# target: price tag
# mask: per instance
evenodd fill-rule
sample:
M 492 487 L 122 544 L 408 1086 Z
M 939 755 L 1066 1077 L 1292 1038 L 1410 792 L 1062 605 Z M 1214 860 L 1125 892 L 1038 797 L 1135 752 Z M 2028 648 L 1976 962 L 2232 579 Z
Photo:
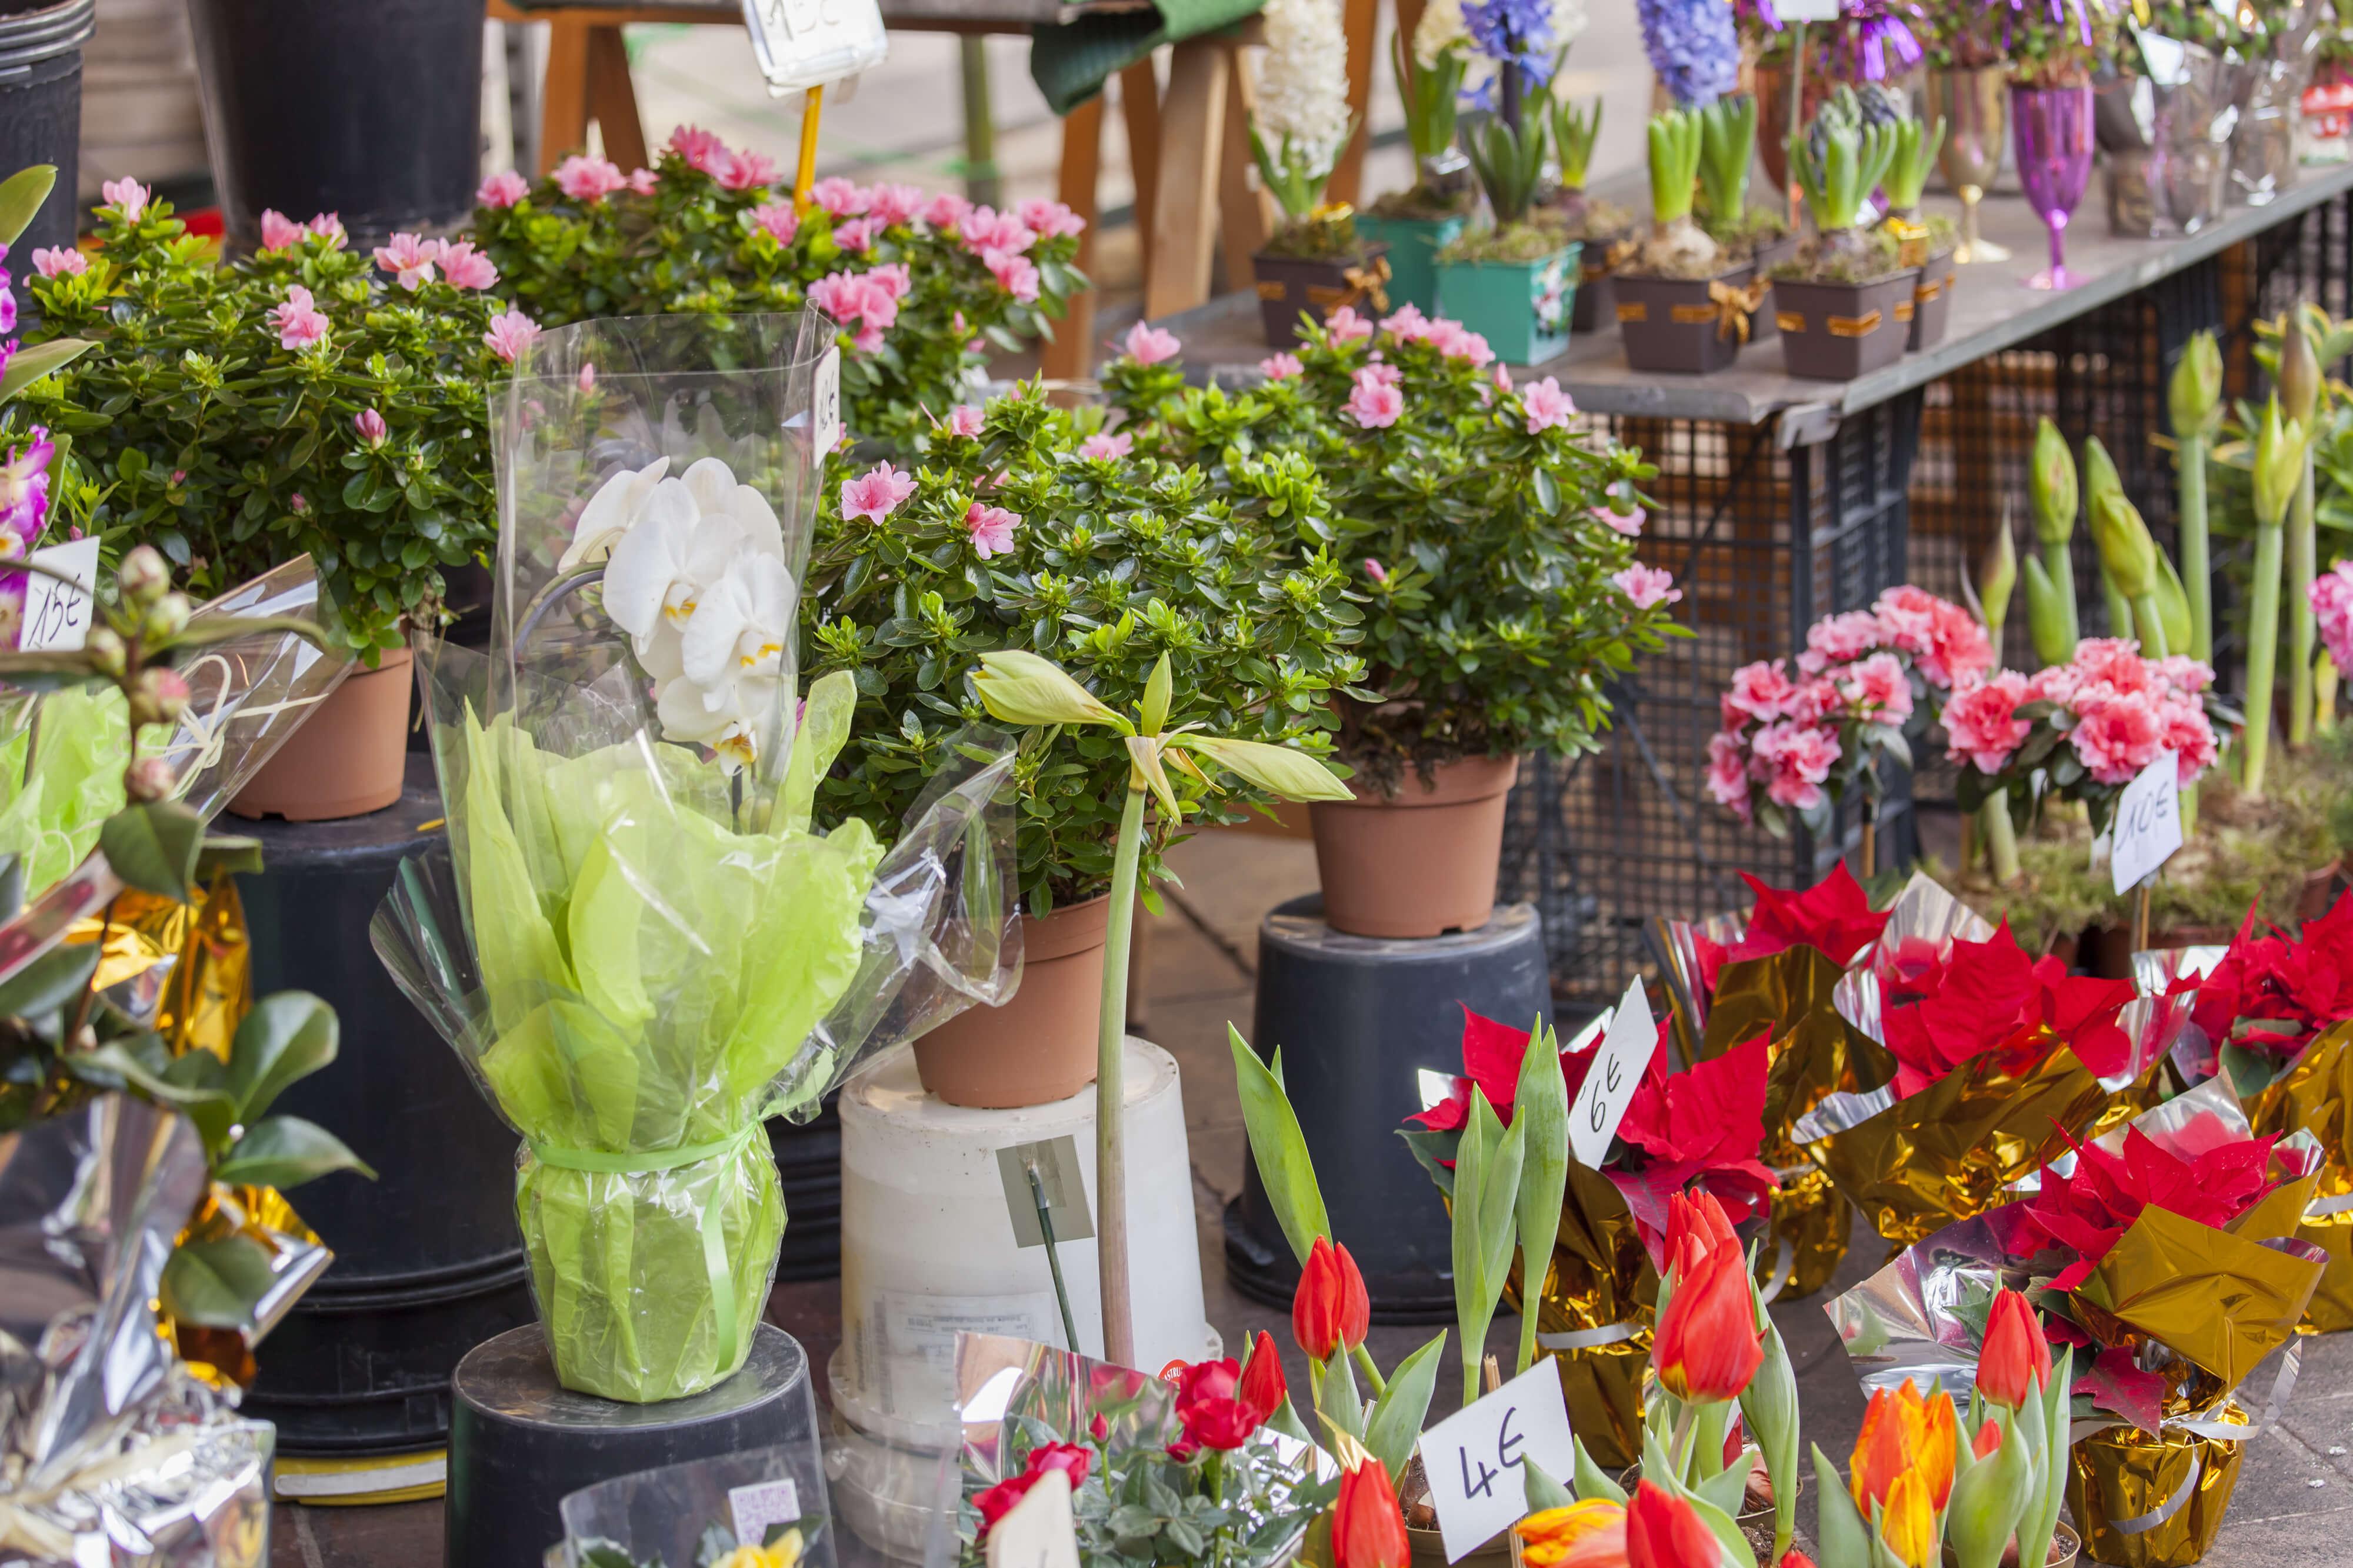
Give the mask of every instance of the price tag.
M 829 348 L 815 372 L 812 391 L 812 420 L 816 454 L 820 462 L 839 443 L 843 430 L 840 396 L 840 353 L 838 345 Z
M 2116 802 L 2112 826 L 2111 864 L 2114 889 L 2119 896 L 2141 883 L 2183 846 L 2183 836 L 2179 806 L 2178 767 L 2175 755 L 2170 751 L 2162 752 L 2123 790 Z
M 93 537 L 34 551 L 28 560 L 72 577 L 71 584 L 38 574 L 27 574 L 25 615 L 18 645 L 20 651 L 75 651 L 84 647 L 91 625 L 100 542 Z
M 986 1544 L 986 1568 L 1081 1568 L 1071 1507 L 1071 1489 L 1067 1473 L 1058 1469 L 1045 1472 L 1017 1504 L 990 1529 Z
M 728 1502 L 737 1541 L 742 1547 L 764 1545 L 771 1527 L 796 1523 L 801 1516 L 796 1483 L 789 1477 L 732 1488 L 728 1493 Z
M 1611 1018 L 1597 1055 L 1569 1110 L 1569 1134 L 1572 1155 L 1584 1166 L 1598 1170 L 1606 1157 L 1610 1142 L 1659 1042 L 1656 1024 L 1641 981 L 1635 980 Z
M 1557 1369 L 1546 1358 L 1529 1371 L 1423 1433 L 1420 1450 L 1449 1563 L 1460 1560 L 1526 1514 L 1525 1461 L 1532 1457 L 1549 1476 L 1567 1478 L 1574 1464 L 1571 1430 Z
M 837 81 L 879 66 L 888 55 L 888 37 L 876 0 L 743 0 L 744 16 L 754 55 L 773 96 Z
M 1776 14 L 1785 26 L 1797 22 L 1818 22 L 1834 20 L 1841 15 L 1841 0 L 1777 0 Z

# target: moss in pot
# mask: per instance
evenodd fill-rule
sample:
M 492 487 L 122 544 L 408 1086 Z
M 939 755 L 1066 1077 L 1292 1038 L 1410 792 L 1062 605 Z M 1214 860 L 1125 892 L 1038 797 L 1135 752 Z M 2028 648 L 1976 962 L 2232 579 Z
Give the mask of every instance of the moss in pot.
M 1955 230 L 1949 220 L 1940 216 L 1924 221 L 1919 211 L 1920 196 L 1943 145 L 1947 122 L 1940 116 L 1931 128 L 1916 119 L 1906 119 L 1895 126 L 1896 149 L 1883 184 L 1889 209 L 1879 227 L 1895 239 L 1900 264 L 1920 268 L 1909 310 L 1908 348 L 1918 351 L 1943 340 L 1949 311 L 1949 294 L 1954 277 Z
M 1653 117 L 1649 126 L 1651 224 L 1651 234 L 1629 267 L 1618 276 L 1616 313 L 1630 367 L 1641 372 L 1703 374 L 1728 366 L 1746 342 L 1757 300 L 1750 287 L 1756 268 L 1746 258 L 1735 258 L 1694 217 L 1694 203 L 1706 143 L 1704 123 L 1714 106 L 1706 110 L 1673 110 Z
M 1391 275 L 1388 290 L 1394 305 L 1410 304 L 1428 313 L 1437 310 L 1436 252 L 1461 236 L 1478 203 L 1467 160 L 1455 149 L 1456 106 L 1466 65 L 1461 48 L 1451 46 L 1417 68 L 1411 62 L 1401 34 L 1394 39 L 1393 63 L 1406 115 L 1408 139 L 1415 153 L 1416 181 L 1409 189 L 1382 195 L 1357 220 L 1358 228 L 1369 240 L 1387 243 Z
M 1788 374 L 1844 381 L 1893 363 L 1902 354 L 1909 333 L 1909 322 L 1899 319 L 1897 306 L 1909 303 L 1917 269 L 1902 267 L 1894 240 L 1882 230 L 1862 226 L 1871 194 L 1884 179 L 1897 146 L 1894 126 L 1862 123 L 1847 93 L 1825 108 L 1808 136 L 1789 138 L 1787 153 L 1816 219 L 1817 232 L 1795 258 L 1772 268 L 1772 302 Z
M 1483 337 L 1498 357 L 1514 364 L 1535 365 L 1563 352 L 1567 342 L 1581 247 L 1556 227 L 1532 221 L 1532 206 L 1545 162 L 1546 134 L 1541 117 L 1531 117 L 1517 130 L 1499 115 L 1462 139 L 1493 215 L 1493 226 L 1466 232 L 1438 253 L 1439 311 Z

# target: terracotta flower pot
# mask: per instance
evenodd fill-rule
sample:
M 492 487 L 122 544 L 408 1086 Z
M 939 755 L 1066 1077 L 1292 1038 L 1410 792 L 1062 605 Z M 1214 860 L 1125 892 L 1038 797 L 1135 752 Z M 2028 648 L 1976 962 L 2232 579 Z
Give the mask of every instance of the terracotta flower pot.
M 300 726 L 228 805 L 233 815 L 254 819 L 274 816 L 295 821 L 332 820 L 365 815 L 395 805 L 402 795 L 414 683 L 410 651 L 403 649 L 385 653 L 377 668 L 357 668 Z
M 1435 788 L 1425 787 L 1418 770 L 1409 767 L 1401 791 L 1394 800 L 1363 790 L 1352 803 L 1317 803 L 1310 810 L 1327 922 L 1335 930 L 1354 935 L 1386 938 L 1423 938 L 1482 927 L 1493 915 L 1506 800 L 1517 774 L 1517 758 L 1466 758 L 1434 770 Z
M 1016 994 L 1002 1007 L 972 1006 L 913 1042 L 919 1077 L 926 1091 L 953 1104 L 987 1109 L 1007 1109 L 1055 1102 L 1078 1092 L 1096 1078 L 1099 1014 L 1104 974 L 1110 899 L 1104 896 L 1057 910 L 1042 920 L 1022 916 L 1023 971 Z

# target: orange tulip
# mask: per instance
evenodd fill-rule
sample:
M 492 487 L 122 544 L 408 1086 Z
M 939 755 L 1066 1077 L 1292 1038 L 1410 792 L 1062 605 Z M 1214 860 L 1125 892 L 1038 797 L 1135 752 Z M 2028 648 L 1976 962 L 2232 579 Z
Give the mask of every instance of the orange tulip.
M 1341 1348 L 1352 1349 L 1362 1343 L 1369 1329 L 1369 1301 L 1365 1283 L 1347 1250 L 1321 1237 L 1315 1238 L 1294 1294 L 1292 1317 L 1295 1339 L 1304 1352 L 1316 1363 L 1327 1362 Z
M 1942 1503 L 1931 1504 L 1928 1481 L 1915 1469 L 1896 1477 L 1882 1506 L 1879 1535 L 1889 1550 L 1907 1568 L 1928 1568 L 1936 1554 L 1936 1510 Z
M 1409 1568 L 1410 1546 L 1393 1484 L 1381 1461 L 1367 1455 L 1357 1468 L 1342 1475 L 1335 1507 L 1333 1542 L 1336 1568 Z
M 1763 1361 L 1761 1337 L 1757 1324 L 1746 1258 L 1736 1249 L 1719 1247 L 1696 1264 L 1689 1279 L 1680 1279 L 1655 1331 L 1652 1358 L 1662 1382 L 1675 1395 L 1687 1400 L 1719 1401 L 1734 1399 L 1746 1390 Z
M 1595 1498 L 1531 1514 L 1512 1527 L 1524 1543 L 1523 1561 L 1526 1568 L 1626 1568 L 1626 1510 L 1610 1500 Z
M 1647 1479 L 1640 1482 L 1627 1507 L 1626 1521 L 1628 1568 L 1719 1568 L 1724 1552 L 1714 1533 L 1688 1502 Z
M 1990 1309 L 1977 1373 L 1977 1387 L 1989 1402 L 2014 1410 L 2047 1388 L 2052 1369 L 2048 1343 L 2033 1310 L 2021 1293 L 2005 1288 L 1998 1292 Z
M 1885 1505 L 1898 1479 L 1914 1475 L 1933 1510 L 1942 1510 L 1951 1492 L 1956 1460 L 1957 1422 L 1951 1399 L 1942 1394 L 1925 1398 L 1908 1378 L 1894 1390 L 1881 1389 L 1873 1393 L 1852 1458 L 1851 1488 L 1858 1509 L 1867 1519 L 1873 1501 Z

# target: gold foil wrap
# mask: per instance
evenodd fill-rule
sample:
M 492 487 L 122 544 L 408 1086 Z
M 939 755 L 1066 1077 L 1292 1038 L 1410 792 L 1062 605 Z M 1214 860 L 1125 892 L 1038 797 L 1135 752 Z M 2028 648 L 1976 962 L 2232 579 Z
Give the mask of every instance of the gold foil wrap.
M 2219 1381 L 2219 1390 L 2236 1388 L 2271 1353 L 2294 1337 L 2322 1272 L 2318 1263 L 2263 1244 L 2280 1236 L 2304 1207 L 2312 1177 L 2288 1184 L 2236 1222 L 2235 1232 L 2219 1230 L 2153 1205 L 2145 1208 L 2073 1293 L 2074 1306 L 2094 1319 L 2084 1325 L 2104 1343 L 2113 1344 L 2131 1334 L 2156 1342 Z
M 2178 1568 L 2199 1562 L 2214 1542 L 2236 1484 L 2244 1444 L 2171 1429 L 2156 1437 L 2130 1426 L 2115 1426 L 2086 1436 L 2073 1445 L 2066 1500 L 2091 1559 L 2120 1568 Z
M 1649 1368 L 1659 1280 L 1625 1201 L 1607 1177 L 1572 1161 L 1556 1240 L 1541 1285 L 1537 1313 L 1537 1345 L 1556 1363 L 1571 1424 L 1596 1463 L 1609 1470 L 1641 1458 L 1643 1379 Z M 1519 1310 L 1524 1285 L 1516 1260 L 1505 1292 L 1506 1304 Z
M 245 919 L 234 879 L 224 872 L 186 905 L 132 889 L 120 893 L 102 915 L 80 921 L 69 930 L 65 942 L 103 944 L 95 981 L 100 989 L 114 993 L 133 1016 L 153 1024 L 176 1055 L 200 1047 L 227 1061 L 232 1037 L 251 1005 L 250 952 Z
M 2242 1104 L 2257 1136 L 2309 1131 L 2321 1145 L 2325 1161 L 2312 1203 L 2295 1234 L 2324 1248 L 2330 1257 L 2301 1328 L 2307 1332 L 2330 1332 L 2353 1328 L 2353 1022 L 2343 1022 L 2321 1033 L 2284 1072 Z
M 159 1307 L 159 1324 L 191 1373 L 215 1388 L 250 1386 L 256 1373 L 252 1350 L 332 1263 L 332 1255 L 276 1188 L 233 1185 L 216 1181 L 174 1246 L 221 1241 L 240 1235 L 259 1243 L 270 1256 L 273 1284 L 256 1307 L 251 1323 L 240 1328 L 217 1328 L 181 1322 Z

